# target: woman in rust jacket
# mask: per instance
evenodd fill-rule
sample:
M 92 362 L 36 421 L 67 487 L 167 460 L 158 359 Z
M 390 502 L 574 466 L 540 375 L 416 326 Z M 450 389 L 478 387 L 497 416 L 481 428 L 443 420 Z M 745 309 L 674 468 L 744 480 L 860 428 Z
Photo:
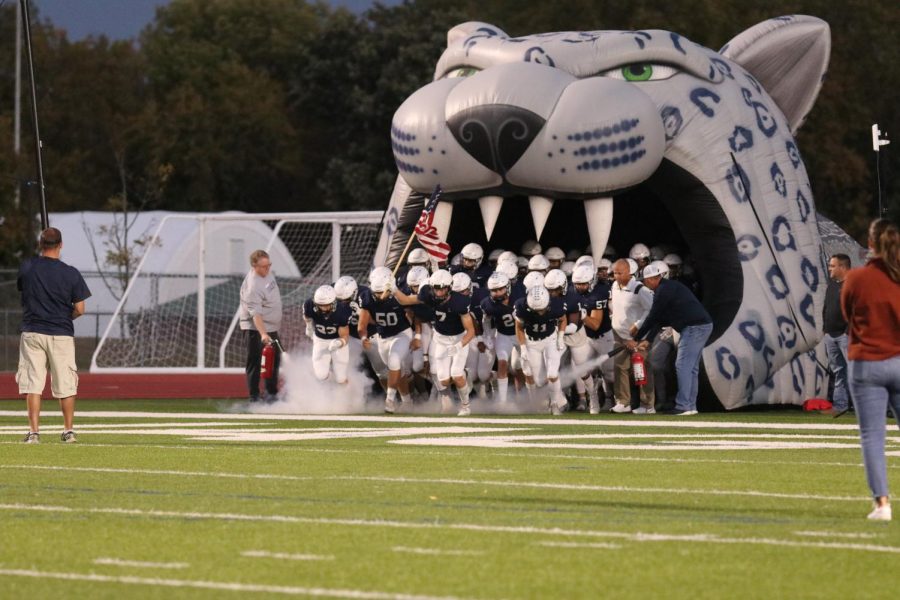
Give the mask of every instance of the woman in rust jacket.
M 874 509 L 867 517 L 872 520 L 891 520 L 891 512 L 886 471 L 885 446 L 886 427 L 885 422 L 886 408 L 889 403 L 900 426 L 900 233 L 897 226 L 886 219 L 878 219 L 870 225 L 868 243 L 872 257 L 864 267 L 852 270 L 848 274 L 841 293 L 842 310 L 849 325 L 849 382 L 858 417 L 863 457 L 867 478 L 875 503 Z

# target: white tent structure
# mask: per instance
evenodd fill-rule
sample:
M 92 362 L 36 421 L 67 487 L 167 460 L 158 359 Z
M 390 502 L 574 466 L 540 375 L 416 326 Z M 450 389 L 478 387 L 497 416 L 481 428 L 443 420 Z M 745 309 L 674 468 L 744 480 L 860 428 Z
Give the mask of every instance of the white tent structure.
M 151 294 L 131 294 L 127 300 L 129 311 L 165 303 L 196 292 L 196 287 L 177 284 L 178 275 L 189 276 L 194 283 L 198 270 L 205 272 L 207 289 L 219 285 L 224 278 L 243 277 L 249 270 L 249 254 L 257 248 L 269 248 L 274 270 L 280 277 L 299 277 L 300 273 L 289 251 L 266 224 L 258 220 L 201 220 L 202 213 L 180 213 L 165 211 L 151 211 L 129 214 L 128 245 L 115 241 L 124 239 L 125 222 L 122 213 L 85 211 L 49 214 L 51 225 L 59 229 L 63 236 L 62 260 L 83 273 L 93 294 L 86 306 L 88 313 L 99 313 L 98 319 L 80 319 L 76 321 L 76 336 L 93 336 L 98 329 L 102 332 L 118 306 L 126 282 L 122 281 L 122 272 L 107 260 L 107 254 L 127 247 L 144 258 L 141 268 L 143 275 L 166 274 Z M 199 264 L 201 248 L 205 248 L 203 264 Z M 245 213 L 230 212 L 225 214 L 237 216 Z M 152 244 L 148 244 L 155 234 L 157 240 Z M 142 245 L 135 244 L 135 240 L 144 240 Z

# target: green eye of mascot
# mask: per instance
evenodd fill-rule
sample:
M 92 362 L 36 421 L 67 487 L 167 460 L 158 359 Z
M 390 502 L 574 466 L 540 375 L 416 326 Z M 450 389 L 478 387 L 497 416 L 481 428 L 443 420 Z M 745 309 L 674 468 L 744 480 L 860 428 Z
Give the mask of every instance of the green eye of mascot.
M 443 240 L 450 230 L 455 200 L 478 198 L 487 239 L 491 238 L 505 201 L 517 204 L 502 211 L 505 219 L 529 209 L 539 239 L 554 203 L 580 202 L 595 258 L 600 258 L 613 226 L 613 196 L 642 185 L 662 200 L 693 255 L 703 287 L 703 303 L 714 318 L 714 330 L 703 353 L 702 373 L 720 404 L 729 409 L 757 403 L 795 403 L 825 392 L 825 372 L 815 361 L 827 275 L 809 181 L 793 135 L 809 112 L 821 87 L 830 52 L 830 33 L 826 22 L 807 16 L 785 16 L 765 21 L 736 36 L 718 52 L 700 46 L 673 32 L 658 30 L 549 33 L 512 38 L 493 25 L 471 21 L 449 30 L 447 47 L 437 64 L 434 81 L 413 93 L 395 113 L 390 134 L 399 172 L 375 264 L 395 263 L 422 207 L 422 197 L 439 184 L 445 192 L 434 219 Z

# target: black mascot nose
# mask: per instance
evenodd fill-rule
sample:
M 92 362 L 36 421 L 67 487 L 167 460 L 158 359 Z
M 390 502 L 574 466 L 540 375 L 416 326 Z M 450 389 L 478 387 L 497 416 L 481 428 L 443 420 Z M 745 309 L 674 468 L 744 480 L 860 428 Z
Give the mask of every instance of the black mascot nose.
M 456 114 L 448 120 L 448 125 L 454 137 L 468 153 L 486 167 L 504 176 L 526 151 L 545 123 L 545 119 L 526 109 L 508 105 L 487 105 L 466 109 Z

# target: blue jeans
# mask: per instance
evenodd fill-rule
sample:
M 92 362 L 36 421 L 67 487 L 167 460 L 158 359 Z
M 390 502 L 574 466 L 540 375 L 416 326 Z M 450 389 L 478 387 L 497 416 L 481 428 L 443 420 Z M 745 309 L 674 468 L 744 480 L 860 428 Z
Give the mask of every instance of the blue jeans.
M 887 406 L 889 403 L 900 427 L 900 355 L 881 361 L 869 361 L 855 360 L 849 362 L 849 380 L 851 392 L 854 399 L 860 434 L 863 458 L 868 483 L 874 498 L 889 496 L 886 471 L 885 447 Z
M 825 333 L 824 342 L 830 370 L 832 371 L 833 385 L 832 403 L 835 410 L 845 410 L 849 408 L 850 397 L 847 384 L 847 354 L 848 336 L 845 334 L 834 337 Z
M 696 410 L 698 390 L 698 378 L 701 353 L 713 329 L 713 324 L 706 324 L 686 327 L 681 331 L 675 364 L 678 387 L 676 398 L 676 410 Z

